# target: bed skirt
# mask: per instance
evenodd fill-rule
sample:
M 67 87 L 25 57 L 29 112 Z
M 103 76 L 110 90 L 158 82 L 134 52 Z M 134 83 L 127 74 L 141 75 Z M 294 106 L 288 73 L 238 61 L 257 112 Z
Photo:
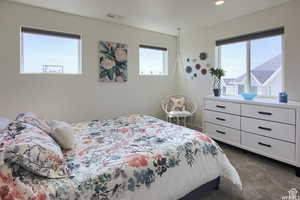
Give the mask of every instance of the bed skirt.
M 220 177 L 217 178 L 205 184 L 194 190 L 179 200 L 198 200 L 200 196 L 209 192 L 213 190 L 218 190 L 219 188 L 220 181 Z

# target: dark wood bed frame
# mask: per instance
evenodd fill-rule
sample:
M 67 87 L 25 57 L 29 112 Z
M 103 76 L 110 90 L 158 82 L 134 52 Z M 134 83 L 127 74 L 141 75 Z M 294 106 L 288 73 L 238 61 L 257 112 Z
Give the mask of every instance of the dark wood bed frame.
M 220 181 L 220 177 L 217 178 L 205 184 L 194 190 L 179 200 L 198 200 L 200 196 L 209 192 L 213 190 L 217 190 L 219 189 Z

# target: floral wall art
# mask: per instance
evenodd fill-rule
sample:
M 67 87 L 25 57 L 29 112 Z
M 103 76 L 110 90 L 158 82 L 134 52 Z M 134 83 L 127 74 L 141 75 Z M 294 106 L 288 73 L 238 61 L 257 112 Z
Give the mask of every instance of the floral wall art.
M 99 44 L 99 81 L 102 82 L 126 82 L 127 80 L 127 72 L 128 66 L 127 61 L 128 45 L 119 43 L 104 41 L 100 41 Z

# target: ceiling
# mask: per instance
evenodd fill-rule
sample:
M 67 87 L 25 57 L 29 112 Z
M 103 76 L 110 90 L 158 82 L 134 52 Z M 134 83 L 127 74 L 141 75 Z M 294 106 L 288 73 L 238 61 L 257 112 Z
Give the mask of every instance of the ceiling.
M 90 17 L 115 22 L 149 30 L 169 34 L 176 34 L 177 30 L 177 27 L 181 27 L 184 31 L 192 30 L 198 28 L 215 24 L 241 16 L 281 4 L 290 0 L 225 0 L 225 4 L 221 6 L 215 6 L 214 0 L 10 0 L 13 1 L 18 2 L 44 8 Z M 124 17 L 119 19 L 112 19 L 107 17 L 108 12 Z

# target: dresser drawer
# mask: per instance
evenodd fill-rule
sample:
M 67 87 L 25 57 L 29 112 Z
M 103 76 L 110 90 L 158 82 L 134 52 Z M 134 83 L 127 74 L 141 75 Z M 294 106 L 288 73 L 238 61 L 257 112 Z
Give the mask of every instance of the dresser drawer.
M 239 116 L 228 114 L 217 112 L 205 110 L 205 121 L 208 122 L 220 125 L 226 126 L 231 128 L 240 129 L 240 116 Z
M 222 126 L 213 124 L 206 122 L 204 126 L 205 126 L 205 133 L 209 136 L 217 140 L 218 140 L 232 144 L 240 144 L 240 131 Z
M 222 112 L 227 113 L 233 114 L 240 115 L 240 104 L 236 103 L 225 102 L 219 101 L 206 100 L 205 103 L 205 109 L 210 110 Z
M 242 117 L 241 122 L 241 127 L 242 131 L 245 131 L 258 134 L 261 135 L 283 140 L 290 142 L 295 142 L 295 126 L 286 124 L 279 123 L 267 121 L 244 117 Z
M 242 104 L 241 108 L 241 112 L 242 116 L 246 116 L 256 118 L 261 119 L 278 122 L 286 123 L 291 124 L 295 124 L 295 118 L 296 118 L 295 114 L 295 110 L 290 109 L 276 108 L 272 107 L 260 106 L 252 105 Z
M 249 133 L 242 132 L 241 135 L 241 144 L 245 147 L 251 149 L 255 152 L 281 160 L 295 161 L 295 144 L 265 137 Z

